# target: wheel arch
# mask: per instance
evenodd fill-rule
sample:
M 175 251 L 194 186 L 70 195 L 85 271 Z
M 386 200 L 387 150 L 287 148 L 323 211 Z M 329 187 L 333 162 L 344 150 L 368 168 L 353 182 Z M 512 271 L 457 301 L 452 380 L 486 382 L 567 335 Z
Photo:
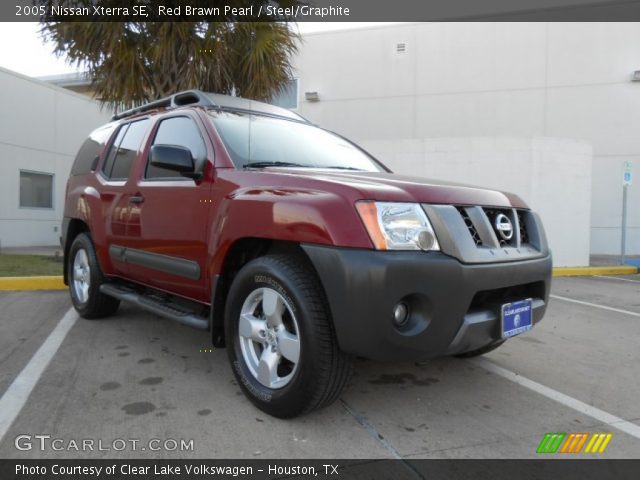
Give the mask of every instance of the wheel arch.
M 244 237 L 236 240 L 228 249 L 223 260 L 222 267 L 212 280 L 212 294 L 210 320 L 211 337 L 213 345 L 217 348 L 225 347 L 224 332 L 224 315 L 227 298 L 230 287 L 235 277 L 244 265 L 257 258 L 273 254 L 290 254 L 300 256 L 317 277 L 318 274 L 310 259 L 299 243 L 288 241 L 251 237 Z
M 63 267 L 63 281 L 65 285 L 68 285 L 68 264 L 70 248 L 77 236 L 82 233 L 90 233 L 89 227 L 83 220 L 72 218 L 68 220 L 68 225 L 64 234 L 64 246 L 63 244 L 64 251 L 63 258 L 64 256 Z

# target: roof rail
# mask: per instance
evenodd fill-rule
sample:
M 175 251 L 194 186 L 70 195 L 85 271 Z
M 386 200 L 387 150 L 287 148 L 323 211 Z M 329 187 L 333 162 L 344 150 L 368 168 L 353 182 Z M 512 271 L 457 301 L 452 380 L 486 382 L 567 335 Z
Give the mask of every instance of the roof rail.
M 264 115 L 272 116 L 309 123 L 307 119 L 290 110 L 265 103 L 238 97 L 204 92 L 197 90 L 190 90 L 177 93 L 168 97 L 157 100 L 151 102 L 116 114 L 112 116 L 112 121 L 123 119 L 136 114 L 160 108 L 174 108 L 187 105 L 197 105 L 215 108 L 225 110 L 251 112 L 260 113 Z
M 188 90 L 157 100 L 148 103 L 140 106 L 117 113 L 112 116 L 112 121 L 122 119 L 143 112 L 159 108 L 179 107 L 185 105 L 193 105 L 216 106 L 205 93 L 198 90 Z

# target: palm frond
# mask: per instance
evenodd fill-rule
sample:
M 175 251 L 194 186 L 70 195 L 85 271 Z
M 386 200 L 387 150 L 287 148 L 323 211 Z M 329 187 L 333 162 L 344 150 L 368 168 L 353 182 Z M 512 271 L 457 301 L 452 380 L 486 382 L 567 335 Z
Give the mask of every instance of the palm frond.
M 185 89 L 198 89 L 227 94 L 234 92 L 241 96 L 258 100 L 267 100 L 284 88 L 292 75 L 291 61 L 297 50 L 299 38 L 287 24 L 272 22 L 119 22 L 43 22 L 41 35 L 55 44 L 55 53 L 66 56 L 69 62 L 85 70 L 92 82 L 96 98 L 109 107 L 116 109 L 129 108 Z M 282 0 L 281 4 L 295 4 L 299 0 Z

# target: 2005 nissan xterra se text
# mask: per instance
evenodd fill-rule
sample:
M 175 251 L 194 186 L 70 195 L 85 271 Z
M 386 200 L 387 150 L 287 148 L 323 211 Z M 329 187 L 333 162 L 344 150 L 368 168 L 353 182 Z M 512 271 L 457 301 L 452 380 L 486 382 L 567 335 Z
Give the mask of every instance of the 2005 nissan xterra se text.
M 81 147 L 68 180 L 63 230 L 65 273 L 73 304 L 83 318 L 93 319 L 115 314 L 121 300 L 131 302 L 152 312 L 210 332 L 214 347 L 227 347 L 232 369 L 245 394 L 257 407 L 276 417 L 291 417 L 327 405 L 339 396 L 347 380 L 353 355 L 376 360 L 422 360 L 441 355 L 478 355 L 496 348 L 509 337 L 530 329 L 543 317 L 548 300 L 552 260 L 540 219 L 519 197 L 507 193 L 395 175 L 360 148 L 340 136 L 317 127 L 290 111 L 254 101 L 189 90 L 116 115 L 111 123 L 94 131 Z

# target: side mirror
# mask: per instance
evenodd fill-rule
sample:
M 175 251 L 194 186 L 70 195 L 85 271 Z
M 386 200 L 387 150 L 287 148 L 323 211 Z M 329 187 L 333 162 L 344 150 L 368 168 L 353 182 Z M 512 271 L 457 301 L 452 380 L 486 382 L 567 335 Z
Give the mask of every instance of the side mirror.
M 188 177 L 195 178 L 195 163 L 191 151 L 185 147 L 174 145 L 163 145 L 160 144 L 151 146 L 150 157 L 150 164 L 154 166 L 174 171 L 179 173 L 184 176 Z

